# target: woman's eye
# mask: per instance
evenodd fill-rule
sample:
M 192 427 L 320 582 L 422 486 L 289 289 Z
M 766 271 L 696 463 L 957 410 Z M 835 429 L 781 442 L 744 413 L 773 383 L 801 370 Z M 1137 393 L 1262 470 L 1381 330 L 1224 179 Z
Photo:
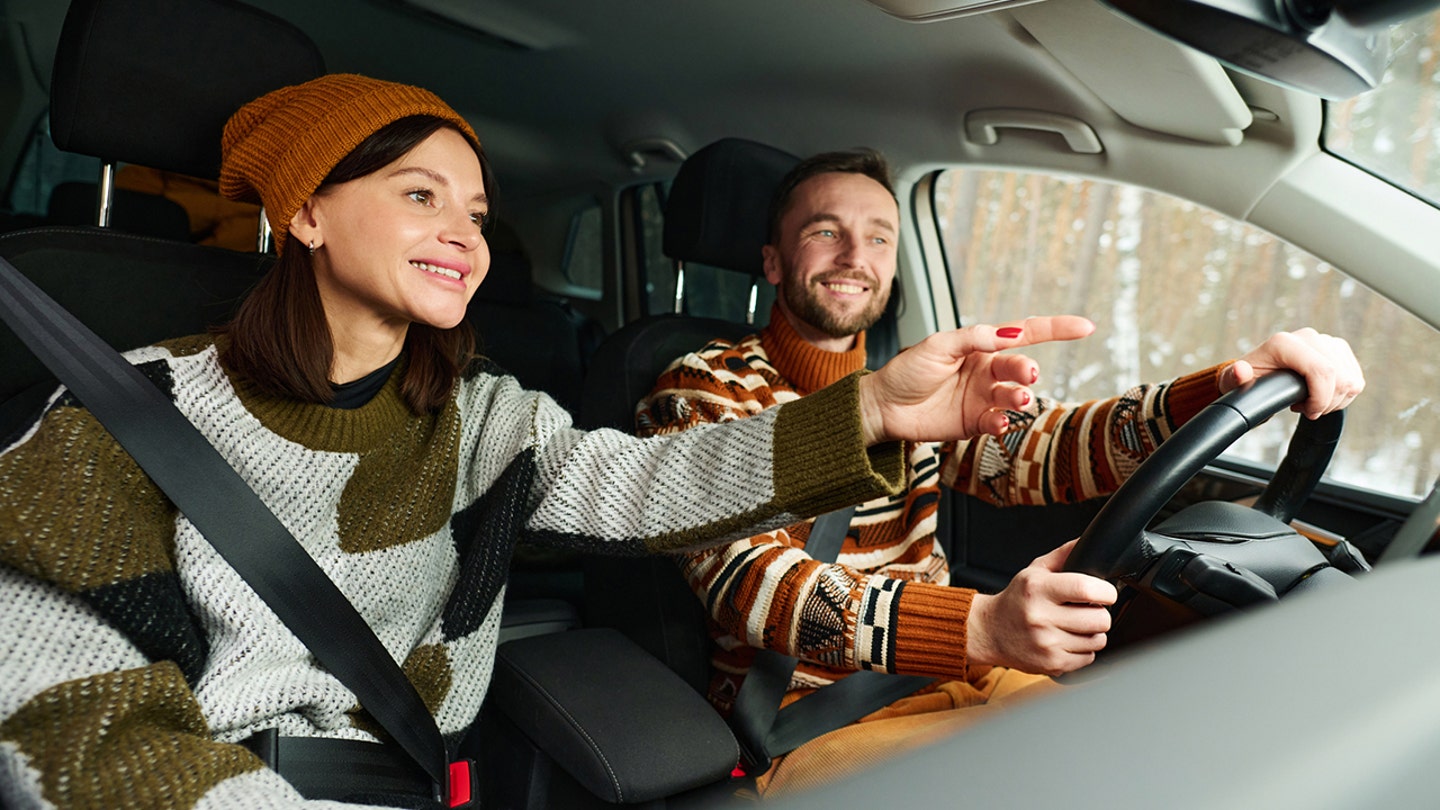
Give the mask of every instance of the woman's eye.
M 483 229 L 489 220 L 489 216 L 488 212 L 471 212 L 471 221 Z
M 431 203 L 433 196 L 429 190 L 423 189 L 418 189 L 407 192 L 407 196 L 416 202 L 427 205 Z

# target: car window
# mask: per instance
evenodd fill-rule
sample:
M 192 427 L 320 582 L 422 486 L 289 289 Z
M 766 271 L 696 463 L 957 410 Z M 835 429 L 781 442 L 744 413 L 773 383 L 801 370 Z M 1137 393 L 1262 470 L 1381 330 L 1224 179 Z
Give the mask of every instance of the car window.
M 1440 131 L 1434 124 L 1440 101 L 1440 11 L 1393 27 L 1390 31 L 1392 59 L 1378 88 L 1345 101 L 1328 103 L 1324 140 L 1325 148 L 1433 202 L 1440 202 Z
M 602 290 L 604 265 L 603 254 L 602 209 L 597 201 L 593 206 L 586 207 L 575 214 L 571 222 L 569 237 L 564 254 L 563 267 L 566 280 L 573 285 L 598 292 Z
M 9 180 L 6 208 L 10 214 L 42 217 L 46 215 L 52 190 L 62 182 L 73 181 L 96 183 L 99 177 L 100 161 L 96 158 L 62 151 L 55 147 L 50 134 L 48 112 L 38 118 L 28 138 L 21 158 Z
M 637 204 L 635 208 L 639 221 L 638 233 L 640 241 L 638 253 L 641 259 L 642 287 L 645 292 L 646 312 L 652 314 L 673 312 L 676 277 L 675 264 L 663 253 L 663 196 L 665 189 L 662 184 L 648 184 L 635 190 Z
M 942 173 L 934 184 L 935 212 L 961 323 L 994 322 L 1035 314 L 1072 313 L 1090 317 L 1098 331 L 1086 340 L 1027 349 L 1042 365 L 1041 391 L 1058 398 L 1077 401 L 1114 395 L 1140 381 L 1158 381 L 1235 358 L 1275 331 L 1307 326 L 1348 339 L 1364 367 L 1368 389 L 1349 412 L 1344 437 L 1327 474 L 1334 479 L 1391 494 L 1413 496 L 1427 492 L 1440 469 L 1440 452 L 1422 438 L 1440 435 L 1440 361 L 1430 349 L 1436 336 L 1429 326 L 1336 269 L 1265 232 L 1186 201 L 1134 187 L 1039 174 L 954 169 Z M 1296 416 L 1286 412 L 1237 442 L 1228 455 L 1273 467 L 1282 455 Z
M 752 293 L 756 296 L 754 322 L 758 328 L 768 324 L 770 308 L 774 300 L 774 288 L 762 278 L 757 285 L 749 274 L 714 267 L 695 262 L 685 262 L 685 292 L 683 310 L 688 315 L 715 318 L 739 322 L 746 319 Z M 675 262 L 663 252 L 663 185 L 647 185 L 638 190 L 638 213 L 641 225 L 639 229 L 643 258 L 644 286 L 649 315 L 674 312 L 676 274 Z

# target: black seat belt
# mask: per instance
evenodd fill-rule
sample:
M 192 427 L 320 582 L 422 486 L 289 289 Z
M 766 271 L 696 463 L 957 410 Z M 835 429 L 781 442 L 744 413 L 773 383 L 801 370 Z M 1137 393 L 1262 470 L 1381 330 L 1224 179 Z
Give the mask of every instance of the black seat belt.
M 415 688 L 359 613 L 263 502 L 205 438 L 160 390 L 114 350 L 4 259 L 0 257 L 0 317 L 84 405 L 323 666 L 355 694 L 361 704 L 425 772 L 435 787 L 437 800 L 448 801 L 469 793 L 474 774 L 454 774 L 467 784 L 451 785 L 452 768 L 439 729 Z
M 759 650 L 734 701 L 730 721 L 745 757 L 747 772 L 758 775 L 768 769 L 772 758 L 790 751 L 809 740 L 845 726 L 935 681 L 931 677 L 897 675 L 867 670 L 856 671 L 780 709 L 798 662 L 796 658 L 767 649 Z M 805 552 L 820 562 L 835 562 L 856 508 L 852 506 L 816 517 L 805 544 Z

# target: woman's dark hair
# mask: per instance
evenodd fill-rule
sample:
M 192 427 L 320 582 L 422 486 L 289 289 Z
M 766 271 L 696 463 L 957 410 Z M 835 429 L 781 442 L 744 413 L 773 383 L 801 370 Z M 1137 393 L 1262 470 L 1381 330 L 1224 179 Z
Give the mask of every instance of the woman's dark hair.
M 836 172 L 861 174 L 878 182 L 894 197 L 893 181 L 888 163 L 880 152 L 871 148 L 858 148 L 853 150 L 826 152 L 815 155 L 796 165 L 783 177 L 772 196 L 769 211 L 769 232 L 766 241 L 773 245 L 778 238 L 780 222 L 789 207 L 790 198 L 797 187 L 806 180 L 820 174 Z
M 215 331 L 230 338 L 221 355 L 226 367 L 267 394 L 325 405 L 334 399 L 329 374 L 334 348 L 308 251 L 293 238 L 271 268 L 246 298 L 233 320 Z M 400 393 L 416 415 L 438 411 L 448 398 L 457 377 L 474 352 L 474 332 L 467 321 L 447 330 L 418 323 L 411 323 L 405 341 L 406 362 Z M 423 115 L 402 118 L 376 131 L 336 164 L 314 193 L 370 174 L 396 161 L 440 128 L 456 128 L 444 119 Z M 494 204 L 493 176 L 482 148 L 467 139 L 481 163 L 485 194 Z

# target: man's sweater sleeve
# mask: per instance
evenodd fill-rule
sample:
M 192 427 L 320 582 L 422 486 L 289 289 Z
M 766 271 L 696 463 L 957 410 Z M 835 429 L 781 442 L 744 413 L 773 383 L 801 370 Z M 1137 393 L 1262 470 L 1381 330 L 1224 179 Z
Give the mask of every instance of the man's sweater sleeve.
M 802 550 L 809 525 L 803 524 L 686 555 L 681 567 L 712 619 L 727 631 L 735 644 L 771 649 L 839 670 L 871 669 L 943 677 L 964 677 L 967 673 L 965 631 L 974 590 L 868 574 L 843 565 L 817 562 Z M 1109 400 L 1072 407 L 1045 402 L 1040 416 L 999 440 L 989 437 L 960 445 L 974 447 L 974 458 L 987 449 L 1006 465 L 1025 459 L 1006 448 L 1056 441 L 1055 430 L 1071 449 L 1099 442 L 1121 481 L 1164 439 L 1218 395 L 1218 366 L 1162 385 L 1143 386 Z M 643 434 L 682 430 L 710 421 L 744 418 L 765 410 L 748 392 L 695 373 L 700 362 L 682 362 L 687 374 L 679 380 L 673 365 L 636 412 Z M 957 477 L 956 452 L 941 471 L 946 482 L 972 492 L 988 492 L 995 482 Z M 843 603 L 848 628 L 838 631 L 823 620 L 828 616 L 814 605 Z M 1104 480 L 1084 491 L 1084 498 L 1112 490 L 1120 481 Z M 1051 460 L 1050 479 L 1068 481 L 1076 476 Z M 1021 471 L 1004 466 L 1003 479 L 1025 480 Z M 888 637 L 893 642 L 874 644 L 875 637 Z M 965 474 L 975 475 L 973 459 Z M 1012 497 L 994 502 L 1025 502 Z
M 1222 364 L 1160 384 L 1140 385 L 1119 396 L 1077 404 L 1059 403 L 1041 398 L 1033 412 L 1011 414 L 1013 428 L 1001 437 L 985 436 L 947 446 L 940 476 L 946 485 L 999 506 L 1077 502 L 1113 493 L 1166 438 L 1220 395 L 1218 380 Z

